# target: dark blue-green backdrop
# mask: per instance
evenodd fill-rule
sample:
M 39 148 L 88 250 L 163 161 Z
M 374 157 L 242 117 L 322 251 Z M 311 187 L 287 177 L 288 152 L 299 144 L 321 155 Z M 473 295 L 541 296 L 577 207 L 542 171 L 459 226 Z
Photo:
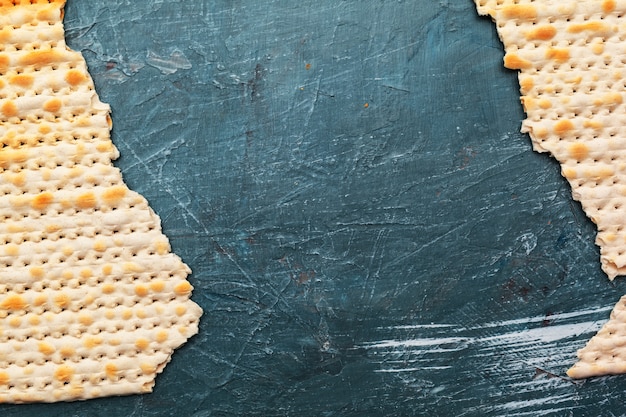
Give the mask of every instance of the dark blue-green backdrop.
M 113 106 L 113 139 L 122 154 L 117 163 L 130 187 L 144 195 L 158 214 L 175 250 L 192 269 L 193 299 L 205 309 L 199 334 L 177 352 L 157 383 L 154 394 L 65 404 L 0 406 L 0 416 L 432 416 L 574 416 L 625 415 L 626 377 L 601 378 L 575 384 L 563 374 L 575 359 L 575 353 L 606 319 L 611 307 L 626 290 L 622 281 L 610 283 L 600 270 L 593 226 L 572 199 L 555 160 L 531 151 L 529 138 L 517 132 L 523 117 L 515 73 L 502 68 L 502 47 L 490 20 L 477 17 L 472 0 L 143 0 L 68 0 L 65 23 L 69 46 L 84 53 L 102 100 Z

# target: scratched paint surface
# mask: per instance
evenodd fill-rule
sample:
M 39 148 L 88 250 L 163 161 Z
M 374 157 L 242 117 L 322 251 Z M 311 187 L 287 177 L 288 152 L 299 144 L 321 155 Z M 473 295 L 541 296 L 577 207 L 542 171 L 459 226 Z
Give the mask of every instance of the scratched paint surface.
M 90 1 L 68 0 L 65 23 L 70 46 L 84 53 L 102 99 L 113 106 L 114 140 L 123 155 L 117 163 L 130 187 L 144 195 L 160 216 L 174 249 L 193 269 L 194 300 L 205 310 L 199 335 L 178 351 L 159 379 L 154 394 L 68 404 L 0 406 L 1 416 L 366 416 L 415 415 L 502 416 L 625 415 L 626 377 L 601 378 L 575 384 L 563 377 L 578 350 L 606 319 L 613 304 L 626 290 L 623 281 L 610 284 L 600 271 L 593 227 L 571 197 L 555 161 L 531 151 L 529 139 L 518 132 L 522 117 L 515 74 L 501 68 L 502 50 L 491 21 L 478 17 L 470 0 L 393 1 L 281 0 Z

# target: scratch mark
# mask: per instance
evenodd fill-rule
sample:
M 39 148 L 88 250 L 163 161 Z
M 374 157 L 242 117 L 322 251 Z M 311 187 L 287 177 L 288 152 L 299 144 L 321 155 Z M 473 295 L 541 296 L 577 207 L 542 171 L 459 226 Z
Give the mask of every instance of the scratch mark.
M 455 233 L 460 229 L 465 226 L 467 222 L 464 221 L 457 225 L 452 228 L 445 233 L 430 241 L 422 245 L 418 248 L 406 254 L 395 259 L 387 264 L 387 266 L 394 266 L 398 264 L 403 262 L 407 258 L 413 257 L 449 235 Z
M 390 85 L 384 84 L 382 86 L 389 89 L 403 92 L 407 93 L 411 93 L 411 91 L 407 89 Z
M 302 133 L 301 136 L 302 138 L 308 129 L 309 124 L 312 117 L 315 111 L 315 109 L 319 100 L 320 94 L 321 76 L 316 78 L 314 89 L 315 87 L 314 97 L 307 113 L 304 120 Z
M 380 275 L 381 265 L 381 261 L 379 264 L 375 272 L 371 272 L 374 268 L 374 264 L 376 260 L 382 258 L 382 252 L 379 256 L 379 253 L 383 251 L 384 245 L 381 241 L 385 241 L 387 236 L 390 232 L 386 229 L 381 229 L 378 233 L 372 249 L 372 253 L 370 257 L 364 284 L 363 287 L 365 292 L 369 285 L 370 287 L 369 299 L 370 301 L 374 298 L 376 287 L 376 281 Z M 369 284 L 373 277 L 374 279 L 371 285 Z
M 160 186 L 177 204 L 183 211 L 186 216 L 192 220 L 195 224 L 201 228 L 201 232 L 206 236 L 212 236 L 208 228 L 190 209 L 171 188 L 169 184 L 163 181 L 161 177 L 155 174 L 155 173 L 151 166 L 136 153 L 132 147 L 129 147 L 127 152 L 135 158 L 138 162 Z M 254 285 L 254 281 L 248 273 L 237 261 L 230 252 L 226 250 L 215 240 L 212 242 L 217 246 L 221 253 L 225 254 L 228 260 L 233 263 L 248 282 L 252 285 Z
M 167 156 L 174 150 L 182 146 L 185 142 L 184 138 L 179 138 L 174 141 L 166 144 L 146 157 L 142 159 L 137 159 L 137 161 L 125 167 L 122 171 L 123 173 L 127 171 L 132 169 L 138 165 L 142 164 L 142 161 L 146 163 L 152 162 L 153 160 L 162 158 Z
M 283 295 L 286 290 L 290 285 L 290 281 L 287 280 L 281 289 L 277 291 L 270 285 L 273 290 L 272 292 L 275 296 L 272 304 L 268 306 L 261 311 L 260 316 L 256 321 L 252 330 L 250 331 L 238 350 L 233 360 L 229 361 L 228 360 L 229 370 L 223 379 L 223 381 L 216 387 L 219 388 L 223 387 L 231 382 L 235 370 L 238 369 L 240 362 L 247 348 L 250 344 L 255 336 L 261 329 L 267 325 L 272 314 L 279 302 L 284 301 L 287 306 L 289 306 Z
M 192 68 L 192 64 L 181 50 L 175 47 L 170 53 L 169 56 L 161 56 L 150 50 L 147 54 L 146 61 L 147 64 L 159 70 L 163 75 L 170 75 L 175 73 L 180 69 L 188 69 Z
M 416 41 L 417 42 L 412 42 L 404 45 L 398 48 L 382 52 L 378 54 L 364 58 L 364 61 L 369 61 L 375 59 L 376 59 L 387 56 L 387 55 L 402 51 L 406 49 L 410 48 L 420 43 Z

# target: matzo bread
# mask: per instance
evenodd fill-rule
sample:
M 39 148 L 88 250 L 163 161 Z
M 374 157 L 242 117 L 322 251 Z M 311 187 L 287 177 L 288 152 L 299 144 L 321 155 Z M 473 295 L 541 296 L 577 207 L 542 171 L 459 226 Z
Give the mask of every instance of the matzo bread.
M 529 133 L 535 150 L 550 153 L 560 162 L 563 175 L 571 184 L 573 197 L 580 201 L 586 214 L 598 227 L 596 242 L 600 248 L 602 267 L 610 279 L 626 273 L 626 0 L 475 0 L 480 13 L 492 16 L 505 49 L 504 65 L 518 71 L 523 105 L 527 115 L 521 130 Z M 579 353 L 580 362 L 567 372 L 571 377 L 580 378 L 603 374 L 626 373 L 626 300 L 622 299 L 616 306 L 609 322 Z
M 596 243 L 600 246 L 602 267 L 610 279 L 626 273 L 626 107 L 624 102 L 626 78 L 625 58 L 626 47 L 626 20 L 621 17 L 626 8 L 626 2 L 591 0 L 564 1 L 560 0 L 476 0 L 479 12 L 493 16 L 506 51 L 504 64 L 509 68 L 518 70 L 523 104 L 527 117 L 522 126 L 522 130 L 529 133 L 535 150 L 539 152 L 549 152 L 561 163 L 562 173 L 571 185 L 573 197 L 580 201 L 585 212 L 598 227 Z
M 162 233 L 159 219 L 143 197 L 127 188 L 119 170 L 110 163 L 119 155 L 110 138 L 109 106 L 100 102 L 82 55 L 66 47 L 62 22 L 63 0 L 0 1 L 0 402 L 51 402 L 150 392 L 156 376 L 170 359 L 172 352 L 197 331 L 201 308 L 189 299 L 192 288 L 186 278 L 190 270 L 170 249 L 169 241 Z
M 579 361 L 566 372 L 568 376 L 578 379 L 611 374 L 622 374 L 626 373 L 626 296 L 623 296 L 613 309 L 611 313 L 610 319 L 594 337 L 587 343 L 585 347 L 579 350 L 577 354 Z

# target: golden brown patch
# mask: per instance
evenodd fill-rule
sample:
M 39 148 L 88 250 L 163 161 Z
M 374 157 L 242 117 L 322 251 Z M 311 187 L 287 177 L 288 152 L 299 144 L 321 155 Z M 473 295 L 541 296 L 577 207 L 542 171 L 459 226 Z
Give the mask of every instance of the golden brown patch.
M 122 312 L 122 317 L 124 320 L 128 320 L 133 317 L 133 313 L 131 309 L 127 309 Z
M 168 332 L 165 330 L 160 330 L 156 335 L 155 339 L 158 343 L 162 343 L 166 341 L 168 338 Z
M 136 348 L 142 351 L 147 349 L 149 347 L 149 343 L 150 343 L 147 339 L 143 338 L 140 338 L 136 340 L 135 344 Z
M 63 228 L 58 224 L 53 223 L 46 226 L 45 230 L 49 233 L 54 233 L 59 231 Z
M 47 303 L 48 301 L 48 296 L 45 295 L 45 294 L 41 294 L 36 296 L 33 302 L 33 305 L 38 307 L 43 305 Z
M 588 119 L 583 122 L 583 127 L 588 128 L 597 129 L 601 129 L 603 128 L 603 124 L 599 121 Z
M 92 192 L 88 192 L 78 196 L 76 200 L 76 206 L 81 209 L 88 209 L 93 208 L 96 206 L 97 202 L 95 194 Z
M 574 129 L 574 125 L 571 121 L 567 119 L 563 119 L 556 122 L 554 126 L 554 132 L 558 135 L 562 135 L 566 134 L 572 130 Z
M 63 293 L 59 294 L 54 297 L 54 302 L 56 306 L 63 309 L 67 308 L 70 304 L 71 303 L 71 299 L 67 294 Z
M 182 316 L 187 312 L 187 308 L 184 305 L 180 305 L 176 307 L 175 311 L 178 316 Z
M 88 326 L 92 324 L 93 324 L 94 320 L 92 316 L 88 314 L 80 314 L 78 317 L 78 321 L 83 325 Z
M 577 177 L 577 173 L 575 169 L 566 168 L 568 169 L 562 169 L 562 174 L 566 179 L 571 180 L 576 179 Z
M 74 374 L 74 369 L 67 365 L 61 365 L 55 370 L 54 374 L 54 378 L 61 382 L 69 382 L 72 378 Z
M 141 371 L 145 374 L 151 374 L 157 371 L 154 365 L 144 362 L 145 363 L 141 363 L 140 367 Z
M 24 297 L 17 294 L 11 294 L 3 299 L 0 303 L 0 308 L 13 311 L 25 309 L 28 305 Z
M 602 8 L 605 13 L 609 13 L 614 11 L 616 7 L 616 4 L 615 0 L 604 0 L 602 4 Z
M 525 38 L 530 41 L 535 40 L 541 40 L 546 41 L 552 39 L 556 35 L 557 31 L 555 27 L 551 25 L 542 25 L 526 33 Z
M 536 104 L 536 100 L 532 98 L 527 96 L 523 96 L 522 98 L 521 96 L 521 101 L 525 110 L 527 111 L 531 110 L 536 107 L 535 102 Z
M 608 93 L 603 96 L 603 100 L 604 104 L 611 105 L 615 105 L 622 104 L 623 100 L 623 98 L 621 94 L 617 92 L 610 92 L 612 93 Z
M 10 66 L 11 60 L 10 62 L 10 58 L 6 55 L 4 54 L 0 54 L 0 73 L 6 73 Z
M 8 25 L 3 27 L 0 31 L 0 43 L 9 43 L 11 39 L 13 31 L 13 27 Z
M 34 197 L 30 204 L 32 208 L 40 211 L 45 210 L 54 200 L 54 195 L 50 192 L 42 192 Z
M 102 141 L 96 145 L 96 150 L 103 153 L 107 152 L 111 152 L 113 150 L 113 146 L 111 142 L 109 141 Z
M 126 262 L 122 265 L 124 272 L 129 273 L 136 273 L 143 272 L 144 269 L 138 264 L 134 262 Z
M 88 337 L 84 340 L 83 344 L 86 348 L 91 349 L 101 344 L 102 344 L 102 338 L 100 337 Z
M 502 8 L 502 16 L 507 19 L 526 20 L 533 20 L 537 18 L 537 10 L 535 6 L 529 5 L 509 5 Z
M 583 143 L 575 143 L 569 146 L 569 153 L 571 157 L 572 158 L 580 162 L 581 161 L 585 159 L 589 154 L 589 150 L 588 146 Z
M 9 79 L 9 83 L 12 85 L 18 86 L 20 87 L 27 88 L 31 87 L 34 81 L 34 77 L 32 75 L 26 74 L 18 74 L 11 76 Z
M 114 379 L 118 376 L 117 375 L 118 370 L 116 365 L 112 363 L 109 363 L 105 365 L 105 372 L 108 378 L 110 379 Z
M 510 53 L 505 55 L 504 60 L 504 67 L 515 70 L 532 68 L 533 66 L 531 62 L 522 58 L 515 54 Z
M 550 108 L 552 107 L 552 103 L 548 100 L 546 99 L 542 99 L 540 100 L 539 101 L 539 107 L 545 110 Z
M 189 282 L 187 281 L 182 281 L 174 287 L 174 290 L 176 294 L 181 296 L 185 296 L 190 294 L 193 288 Z
M 25 185 L 26 181 L 26 176 L 25 172 L 20 172 L 18 173 L 9 175 L 9 182 L 18 187 L 21 187 Z
M 142 284 L 137 284 L 135 287 L 135 293 L 137 296 L 144 297 L 147 295 L 148 295 L 149 291 L 147 286 Z
M 125 197 L 127 192 L 127 188 L 123 186 L 114 186 L 106 189 L 102 194 L 102 198 L 106 204 L 113 206 L 117 204 Z
M 43 123 L 39 126 L 38 131 L 44 135 L 49 133 L 53 130 L 52 129 L 50 125 L 46 123 Z
M 532 78 L 527 76 L 520 79 L 520 86 L 522 90 L 523 93 L 526 93 L 530 91 L 534 86 L 534 82 Z
M 85 82 L 87 78 L 82 71 L 75 69 L 73 69 L 68 71 L 65 78 L 66 82 L 72 86 L 76 86 L 81 84 Z
M 70 358 L 75 354 L 75 350 L 73 347 L 69 346 L 63 346 L 59 351 L 59 352 L 63 358 Z
M 45 111 L 52 113 L 57 113 L 62 107 L 62 101 L 56 97 L 45 102 L 43 107 Z
M 14 117 L 18 115 L 19 113 L 18 109 L 15 103 L 11 100 L 6 100 L 0 107 L 0 111 L 2 112 L 4 116 L 9 117 Z
M 24 66 L 31 66 L 40 67 L 58 62 L 59 62 L 63 59 L 63 55 L 55 50 L 49 49 L 47 50 L 38 50 L 30 52 L 20 58 L 19 63 Z
M 38 11 L 36 16 L 37 20 L 42 21 L 53 21 L 58 19 L 59 9 L 57 8 L 47 7 L 49 8 L 43 8 Z
M 48 343 L 44 342 L 39 342 L 38 344 L 38 348 L 39 352 L 45 355 L 52 355 L 56 350 L 54 346 Z
M 17 256 L 19 253 L 19 246 L 14 244 L 8 244 L 4 247 L 4 251 L 7 256 Z
M 603 53 L 605 49 L 604 45 L 601 43 L 597 43 L 593 45 L 592 46 L 592 52 L 597 55 L 599 55 Z
M 560 63 L 566 62 L 570 57 L 569 50 L 564 48 L 551 48 L 546 51 L 546 58 L 554 60 Z
M 591 22 L 579 23 L 575 23 L 570 25 L 567 30 L 568 32 L 577 34 L 585 31 L 590 32 L 605 32 L 609 31 L 609 26 L 602 22 L 598 21 L 589 21 Z
M 169 245 L 167 241 L 158 241 L 154 244 L 156 252 L 160 255 L 164 255 L 168 253 L 170 249 Z
M 39 279 L 43 278 L 45 274 L 45 272 L 43 268 L 39 266 L 32 266 L 29 271 L 31 276 L 34 278 Z

